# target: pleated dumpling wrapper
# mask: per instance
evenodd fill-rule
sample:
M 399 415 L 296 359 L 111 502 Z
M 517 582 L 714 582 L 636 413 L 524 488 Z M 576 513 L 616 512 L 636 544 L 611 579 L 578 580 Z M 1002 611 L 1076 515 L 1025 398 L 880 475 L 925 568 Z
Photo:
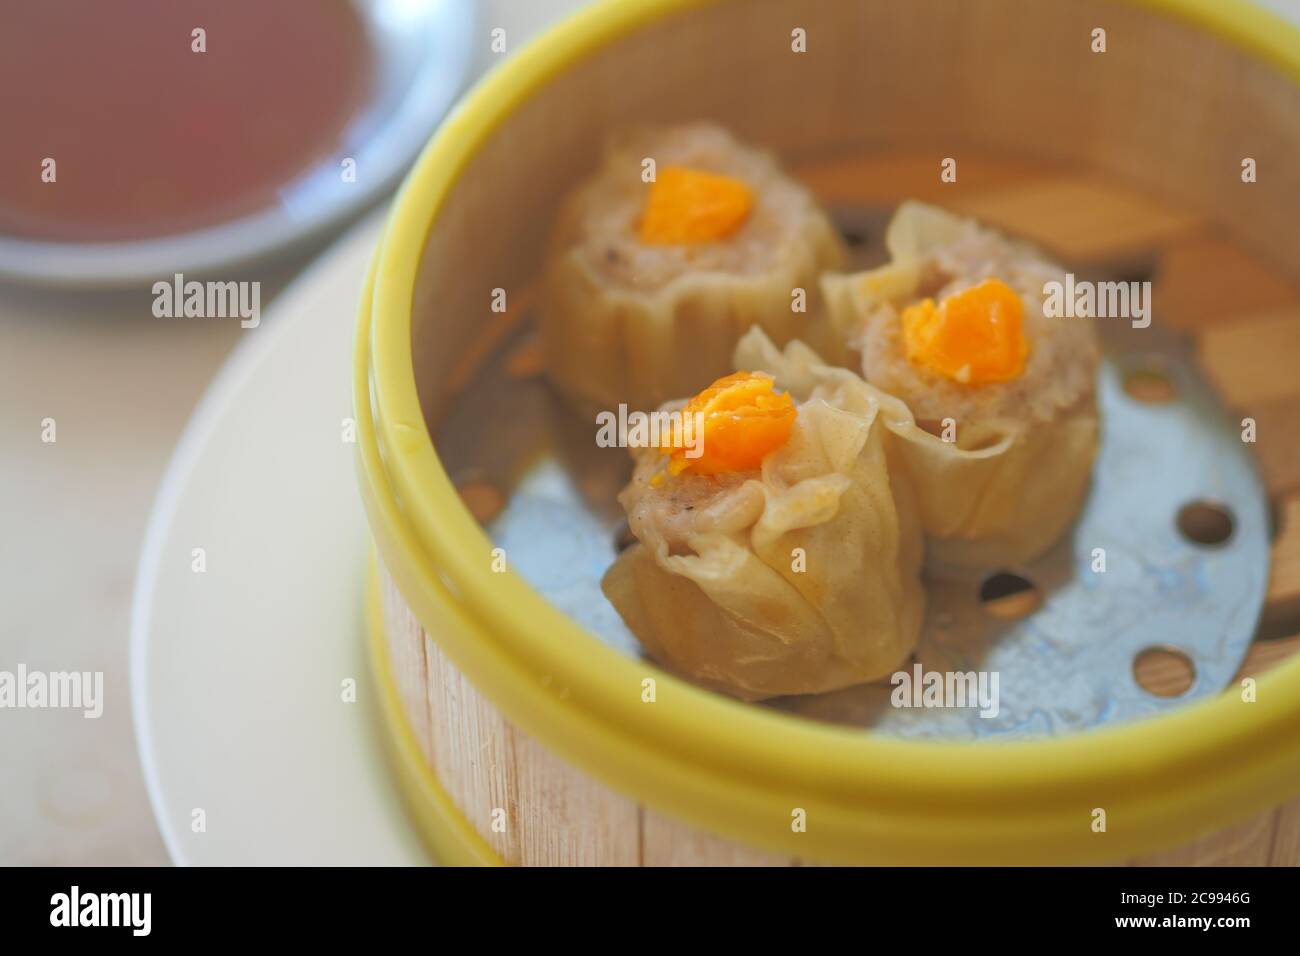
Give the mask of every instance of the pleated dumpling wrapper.
M 670 403 L 664 410 L 683 412 L 682 423 L 702 422 L 699 457 L 688 456 L 689 441 L 636 449 L 634 476 L 620 497 L 636 542 L 619 555 L 601 582 L 604 592 L 653 659 L 703 685 L 749 700 L 829 691 L 885 677 L 903 664 L 919 638 L 925 600 L 919 576 L 923 541 L 905 474 L 890 467 L 882 402 L 902 405 L 866 386 L 852 373 L 817 365 L 820 378 L 800 401 L 774 390 L 772 376 L 742 372 L 720 380 L 686 403 Z M 761 331 L 753 330 L 771 352 L 780 355 Z
M 1050 317 L 1044 314 L 1045 284 L 1063 280 L 1063 270 L 1028 244 L 1011 240 L 972 221 L 919 202 L 901 204 L 885 233 L 891 263 L 861 274 L 825 276 L 822 283 L 835 323 L 851 346 L 860 350 L 864 379 L 908 404 L 921 430 L 908 433 L 902 452 L 916 489 L 930 562 L 967 568 L 1025 563 L 1048 550 L 1073 522 L 1084 502 L 1100 437 L 1095 388 L 1099 352 L 1091 319 Z
M 798 337 L 848 362 L 850 355 L 822 309 L 818 280 L 823 271 L 842 268 L 845 253 L 837 231 L 806 188 L 784 174 L 771 154 L 741 144 L 716 124 L 699 123 L 667 128 L 635 130 L 610 140 L 600 171 L 565 198 L 548 246 L 540 307 L 542 340 L 548 374 L 572 406 L 585 416 L 626 406 L 647 412 L 732 370 L 731 355 L 740 336 L 755 322 L 780 343 Z

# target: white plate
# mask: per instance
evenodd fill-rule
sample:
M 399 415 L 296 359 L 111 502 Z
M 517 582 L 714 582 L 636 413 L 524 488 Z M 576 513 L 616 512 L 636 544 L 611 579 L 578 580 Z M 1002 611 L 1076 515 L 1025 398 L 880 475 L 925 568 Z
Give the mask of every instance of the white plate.
M 343 441 L 342 420 L 352 415 L 349 378 L 357 299 L 381 223 L 374 216 L 338 243 L 284 293 L 260 327 L 250 331 L 205 394 L 168 467 L 147 531 L 134 598 L 131 641 L 132 707 L 145 779 L 165 844 L 177 864 L 415 864 L 429 861 L 399 802 L 384 759 L 361 639 L 363 574 L 368 536 L 355 482 L 354 445 Z M 357 703 L 343 702 L 343 681 L 356 680 Z M 204 548 L 206 572 L 193 571 L 195 548 Z M 195 833 L 195 810 L 202 810 L 206 829 Z

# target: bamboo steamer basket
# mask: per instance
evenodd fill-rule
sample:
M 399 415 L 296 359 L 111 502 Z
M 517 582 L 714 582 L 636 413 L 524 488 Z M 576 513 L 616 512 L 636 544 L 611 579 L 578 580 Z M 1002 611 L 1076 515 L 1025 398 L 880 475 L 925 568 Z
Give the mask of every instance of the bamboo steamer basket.
M 1257 294 L 1264 271 L 1285 299 L 1300 282 L 1293 216 L 1300 207 L 1300 35 L 1263 11 L 1231 0 L 993 0 L 962 6 L 946 0 L 614 0 L 569 19 L 495 70 L 450 118 L 425 151 L 396 201 L 362 299 L 354 376 L 362 491 L 375 544 L 369 587 L 369 644 L 397 781 L 437 860 L 455 864 L 536 864 L 1061 863 L 1151 861 L 1270 862 L 1300 862 L 1300 804 L 1272 810 L 1300 792 L 1300 663 L 1291 640 L 1257 644 L 1245 672 L 1262 674 L 1253 704 L 1229 692 L 1154 718 L 1064 736 L 991 744 L 900 740 L 791 717 L 707 693 L 599 642 L 511 572 L 494 573 L 491 541 L 466 508 L 444 469 L 429 430 L 492 335 L 491 290 L 524 290 L 534 277 L 559 195 L 591 168 L 607 128 L 630 121 L 712 117 L 789 157 L 858 150 L 886 156 L 921 150 L 933 189 L 940 158 L 983 148 L 1079 170 L 1222 226 L 1257 270 L 1239 281 Z M 1285 526 L 1276 547 L 1269 609 L 1300 600 L 1300 532 Z M 1200 239 L 1179 237 L 1174 252 L 1190 275 Z M 1219 385 L 1253 380 L 1248 369 L 1210 368 Z M 1242 156 L 1257 159 L 1261 182 L 1240 183 Z M 1270 489 L 1289 508 L 1275 476 L 1290 465 L 1264 462 Z M 1107 30 L 1108 52 L 1088 51 L 1093 28 Z M 808 54 L 790 52 L 793 29 L 806 30 Z M 1113 249 L 1134 237 L 1098 224 Z M 1093 830 L 1095 810 L 1105 810 L 1106 831 Z M 646 679 L 655 681 L 655 701 L 642 699 Z M 1232 333 L 1205 324 L 1202 339 Z

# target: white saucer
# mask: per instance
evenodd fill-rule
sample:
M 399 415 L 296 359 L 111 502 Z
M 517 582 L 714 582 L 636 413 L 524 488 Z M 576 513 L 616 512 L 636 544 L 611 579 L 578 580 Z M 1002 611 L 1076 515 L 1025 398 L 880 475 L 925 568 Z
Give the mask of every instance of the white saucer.
M 260 327 L 249 332 L 203 397 L 168 467 L 149 523 L 134 596 L 131 641 L 131 694 L 139 751 L 155 815 L 173 861 L 185 865 L 417 864 L 430 862 L 400 805 L 384 757 L 364 656 L 362 604 L 367 532 L 355 482 L 354 445 L 343 441 L 342 420 L 352 415 L 349 378 L 357 299 L 382 220 L 373 216 L 340 241 L 281 295 Z M 343 681 L 355 679 L 357 703 L 343 702 Z M 195 548 L 205 549 L 206 572 L 193 572 Z M 191 827 L 196 809 L 204 811 L 205 833 Z

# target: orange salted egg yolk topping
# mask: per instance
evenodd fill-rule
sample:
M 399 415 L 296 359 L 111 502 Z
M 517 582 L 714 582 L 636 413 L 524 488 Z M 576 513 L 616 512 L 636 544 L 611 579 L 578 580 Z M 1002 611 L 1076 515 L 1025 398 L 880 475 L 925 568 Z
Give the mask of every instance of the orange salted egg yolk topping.
M 765 456 L 782 446 L 788 439 L 796 417 L 796 409 L 789 394 L 775 392 L 772 376 L 742 371 L 719 379 L 691 399 L 682 410 L 682 424 L 660 448 L 661 453 L 671 456 L 667 471 L 674 476 L 688 470 L 697 474 L 708 475 L 749 470 L 759 467 Z M 698 422 L 702 422 L 702 434 L 693 434 Z M 701 452 L 696 458 L 687 456 L 692 449 Z
M 649 192 L 640 223 L 641 242 L 652 245 L 686 244 L 716 241 L 728 237 L 741 227 L 749 215 L 753 204 L 753 194 L 745 183 L 730 177 L 674 166 L 659 170 Z
M 1030 347 L 1022 329 L 1022 303 L 1016 292 L 1000 280 L 990 278 L 967 290 L 951 295 L 938 305 L 930 298 L 904 309 L 901 318 L 903 340 L 908 359 L 963 384 L 987 384 L 1014 380 L 1023 372 Z

